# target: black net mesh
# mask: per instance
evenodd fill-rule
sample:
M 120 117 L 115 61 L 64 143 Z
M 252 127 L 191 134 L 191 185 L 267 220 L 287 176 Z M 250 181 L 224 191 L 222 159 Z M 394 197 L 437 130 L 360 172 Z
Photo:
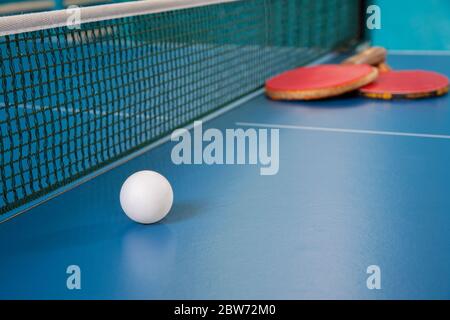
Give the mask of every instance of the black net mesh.
M 361 35 L 360 0 L 249 0 L 83 24 L 79 30 L 62 27 L 0 37 L 0 153 L 0 214 L 6 213 L 98 169 L 155 141 L 178 127 L 185 125 L 254 91 L 263 85 L 265 79 L 287 69 L 305 64 L 337 47 L 357 42 Z

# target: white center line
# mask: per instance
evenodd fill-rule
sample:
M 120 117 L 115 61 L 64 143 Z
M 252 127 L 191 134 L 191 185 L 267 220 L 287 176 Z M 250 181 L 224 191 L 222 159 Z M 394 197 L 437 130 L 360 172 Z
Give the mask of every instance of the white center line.
M 242 122 L 236 122 L 236 126 L 249 127 L 271 128 L 282 129 L 287 129 L 309 131 L 329 132 L 340 133 L 362 134 L 371 135 L 393 136 L 412 137 L 420 138 L 443 139 L 450 140 L 450 135 L 443 135 L 420 133 L 397 132 L 391 131 L 380 131 L 366 130 L 352 129 L 336 128 L 322 127 L 300 126 L 291 125 L 273 124 L 256 123 Z

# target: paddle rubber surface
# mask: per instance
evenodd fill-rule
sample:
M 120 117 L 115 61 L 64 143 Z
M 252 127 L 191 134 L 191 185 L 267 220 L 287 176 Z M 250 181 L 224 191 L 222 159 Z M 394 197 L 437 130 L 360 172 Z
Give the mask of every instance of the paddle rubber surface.
M 449 91 L 449 81 L 447 77 L 436 72 L 416 70 L 411 70 L 409 71 L 391 71 L 380 74 L 377 80 L 363 87 L 359 90 L 362 95 L 371 98 L 385 99 L 402 98 L 406 98 L 410 99 L 421 98 L 444 95 Z
M 369 65 L 363 64 L 359 65 L 321 65 L 297 68 L 283 73 L 266 81 L 266 94 L 271 98 L 277 100 L 309 100 L 320 99 L 335 96 L 355 90 L 375 80 L 378 75 L 377 69 Z

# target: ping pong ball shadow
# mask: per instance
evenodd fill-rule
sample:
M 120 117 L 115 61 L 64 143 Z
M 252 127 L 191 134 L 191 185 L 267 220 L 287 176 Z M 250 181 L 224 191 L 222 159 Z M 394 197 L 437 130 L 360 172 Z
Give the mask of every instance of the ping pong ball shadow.
M 192 219 L 201 214 L 205 210 L 202 210 L 204 206 L 199 202 L 191 202 L 175 201 L 172 208 L 168 215 L 161 222 L 167 225 L 183 221 L 183 220 Z
M 129 280 L 131 279 L 135 284 L 144 282 L 153 283 L 160 283 L 162 279 L 169 281 L 173 264 L 174 266 L 176 251 L 176 238 L 170 228 L 162 223 L 151 225 L 132 224 L 124 233 L 122 240 L 122 263 L 127 276 L 122 278 Z

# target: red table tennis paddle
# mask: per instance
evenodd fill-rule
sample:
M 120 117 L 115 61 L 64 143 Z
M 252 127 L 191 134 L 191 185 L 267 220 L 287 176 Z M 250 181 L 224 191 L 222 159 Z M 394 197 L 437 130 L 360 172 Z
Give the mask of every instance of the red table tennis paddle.
M 388 71 L 380 74 L 377 80 L 370 84 L 359 89 L 359 93 L 364 97 L 389 100 L 397 98 L 412 99 L 441 96 L 449 92 L 449 81 L 447 77 L 441 74 L 435 72 L 419 70 L 402 70 L 400 71 Z
M 382 62 L 377 66 L 380 73 L 378 78 L 373 82 L 359 89 L 360 95 L 370 98 L 387 100 L 400 98 L 407 99 L 414 99 L 441 96 L 449 92 L 449 79 L 445 76 L 436 72 L 420 70 L 407 70 L 393 71 L 386 62 Z M 350 58 L 347 62 L 352 62 Z
M 372 66 L 384 62 L 386 57 L 386 52 L 385 48 L 373 47 L 345 61 L 344 64 L 331 64 L 303 67 L 288 71 L 267 80 L 265 85 L 266 95 L 272 99 L 277 100 L 314 100 L 332 97 L 344 94 L 358 89 L 374 81 L 378 76 L 379 72 L 377 68 Z

